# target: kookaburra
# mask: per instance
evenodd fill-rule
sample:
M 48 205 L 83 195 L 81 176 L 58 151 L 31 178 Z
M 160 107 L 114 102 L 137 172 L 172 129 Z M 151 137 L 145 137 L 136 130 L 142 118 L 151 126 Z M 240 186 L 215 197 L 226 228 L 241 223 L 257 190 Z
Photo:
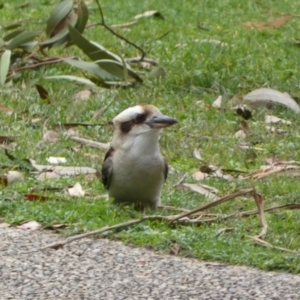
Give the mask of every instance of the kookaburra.
M 105 157 L 102 168 L 102 181 L 109 193 L 109 197 L 114 198 L 114 203 L 119 203 L 134 204 L 135 208 L 140 208 L 150 207 L 155 209 L 160 203 L 160 197 L 162 186 L 168 175 L 168 166 L 161 154 L 159 146 L 159 136 L 161 129 L 177 123 L 176 119 L 163 115 L 155 106 L 149 105 L 138 105 L 125 110 L 115 117 L 112 121 L 114 132 L 110 148 Z

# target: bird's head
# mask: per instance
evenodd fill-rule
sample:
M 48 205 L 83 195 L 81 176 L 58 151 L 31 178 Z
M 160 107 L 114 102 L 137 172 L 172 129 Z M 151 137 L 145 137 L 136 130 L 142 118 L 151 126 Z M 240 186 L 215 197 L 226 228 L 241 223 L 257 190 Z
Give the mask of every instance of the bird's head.
M 140 140 L 146 138 L 151 140 L 158 139 L 160 129 L 170 126 L 178 122 L 175 119 L 162 114 L 155 106 L 151 105 L 138 105 L 133 107 L 128 108 L 116 116 L 112 121 L 115 130 L 114 139 L 120 139 L 124 140 L 125 137 L 137 138 Z

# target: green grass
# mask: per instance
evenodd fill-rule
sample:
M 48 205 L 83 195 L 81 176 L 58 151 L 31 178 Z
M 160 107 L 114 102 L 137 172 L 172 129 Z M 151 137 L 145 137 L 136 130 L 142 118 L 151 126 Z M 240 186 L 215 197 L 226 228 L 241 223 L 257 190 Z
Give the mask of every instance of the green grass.
M 79 71 L 63 64 L 59 64 L 22 72 L 10 87 L 3 88 L 0 92 L 0 104 L 14 109 L 16 113 L 9 115 L 0 112 L 0 134 L 16 137 L 16 143 L 9 146 L 11 152 L 17 159 L 12 161 L 0 150 L 1 173 L 24 166 L 22 159 L 31 158 L 44 165 L 48 156 L 62 156 L 67 158 L 69 165 L 87 166 L 100 169 L 104 153 L 87 147 L 74 152 L 75 143 L 63 139 L 55 144 L 46 144 L 39 148 L 35 146 L 42 138 L 42 124 L 49 116 L 48 127 L 58 123 L 79 122 L 92 122 L 94 112 L 112 102 L 99 123 L 104 123 L 129 106 L 139 103 L 150 103 L 157 106 L 166 114 L 177 118 L 180 123 L 164 131 L 161 140 L 162 151 L 175 171 L 169 178 L 163 190 L 162 204 L 191 209 L 210 201 L 201 196 L 188 190 L 178 190 L 171 188 L 186 172 L 190 173 L 186 182 L 193 182 L 191 175 L 202 164 L 192 156 L 194 149 L 200 147 L 203 158 L 206 162 L 225 168 L 236 169 L 251 172 L 259 169 L 266 159 L 273 156 L 300 161 L 299 117 L 291 110 L 276 106 L 271 112 L 264 109 L 254 111 L 252 119 L 247 122 L 251 130 L 245 141 L 267 150 L 263 152 L 256 151 L 256 159 L 249 159 L 249 152 L 240 150 L 233 136 L 241 120 L 233 111 L 220 111 L 209 106 L 221 94 L 225 102 L 236 94 L 243 95 L 257 88 L 269 87 L 291 94 L 296 100 L 299 96 L 299 67 L 300 49 L 294 45 L 294 39 L 299 39 L 300 19 L 294 18 L 278 29 L 267 28 L 260 31 L 243 27 L 242 22 L 271 20 L 283 14 L 300 15 L 300 2 L 295 0 L 275 1 L 244 1 L 232 0 L 200 1 L 192 0 L 185 3 L 170 0 L 145 2 L 131 0 L 126 3 L 119 1 L 101 1 L 107 24 L 127 23 L 136 15 L 148 10 L 158 10 L 166 19 L 144 19 L 128 31 L 118 29 L 124 36 L 144 48 L 148 57 L 158 60 L 167 71 L 167 77 L 160 81 L 153 80 L 129 89 L 119 89 L 114 92 L 100 89 L 87 100 L 73 101 L 73 95 L 85 87 L 66 81 L 41 80 L 41 77 L 62 74 L 82 75 Z M 106 237 L 117 238 L 134 245 L 150 247 L 161 252 L 168 252 L 174 243 L 179 244 L 182 255 L 195 257 L 201 260 L 212 260 L 252 266 L 268 270 L 281 270 L 300 273 L 300 257 L 255 245 L 245 236 L 259 234 L 260 224 L 258 216 L 246 218 L 235 218 L 200 226 L 170 226 L 164 222 L 148 221 L 123 230 L 105 233 Z M 13 184 L 0 189 L 0 217 L 13 225 L 34 219 L 44 225 L 56 223 L 70 224 L 63 234 L 67 235 L 87 231 L 137 218 L 141 215 L 130 208 L 119 208 L 106 201 L 93 199 L 106 191 L 99 181 L 88 181 L 83 176 L 39 183 L 34 175 L 22 169 L 25 178 L 24 182 Z M 300 211 L 280 211 L 266 214 L 269 227 L 266 241 L 274 245 L 298 251 L 300 247 Z M 300 190 L 299 179 L 289 176 L 271 177 L 255 182 L 255 187 L 266 199 L 266 207 L 299 202 Z M 31 30 L 42 30 L 46 20 L 57 1 L 31 1 L 29 7 L 16 10 L 15 6 L 22 1 L 12 1 L 0 9 L 1 25 L 11 24 L 16 18 L 30 21 L 24 27 Z M 120 40 L 101 27 L 92 27 L 83 32 L 86 37 L 125 57 L 133 57 L 139 55 L 138 51 Z M 65 187 L 75 184 L 78 180 L 89 195 L 78 199 L 66 196 L 62 191 L 54 192 L 47 191 L 38 193 L 49 196 L 49 200 L 44 202 L 30 202 L 24 200 L 24 193 L 29 193 L 32 187 Z M 255 208 L 254 201 L 249 197 L 241 197 L 211 209 L 212 213 L 226 214 Z M 237 180 L 229 182 L 218 179 L 209 179 L 204 183 L 218 188 L 220 197 L 239 188 L 251 187 L 252 182 Z M 265 127 L 264 117 L 268 113 L 292 121 L 293 125 L 289 127 L 280 126 L 288 131 L 283 135 L 269 133 Z M 103 142 L 109 141 L 112 132 L 107 125 L 87 128 L 79 128 L 80 136 Z M 39 83 L 48 90 L 52 104 L 46 104 L 40 100 L 35 88 L 30 86 L 30 80 L 40 79 Z M 49 50 L 50 55 L 75 55 L 87 59 L 75 46 L 66 49 L 56 48 Z M 99 11 L 93 3 L 89 22 L 100 21 Z M 233 227 L 233 232 L 217 235 L 219 229 Z M 223 46 L 205 42 L 209 38 L 223 42 Z M 210 31 L 199 30 L 198 23 L 204 24 Z M 170 214 L 166 211 L 147 212 L 149 214 Z M 38 124 L 32 124 L 32 118 L 42 118 Z M 20 88 L 23 80 L 27 85 L 26 89 Z

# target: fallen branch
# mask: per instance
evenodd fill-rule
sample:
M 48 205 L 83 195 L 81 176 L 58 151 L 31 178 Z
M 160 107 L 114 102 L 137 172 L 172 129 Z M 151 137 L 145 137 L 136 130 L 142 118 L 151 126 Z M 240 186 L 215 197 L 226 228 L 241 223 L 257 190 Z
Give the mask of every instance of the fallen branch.
M 258 238 L 263 239 L 265 236 L 267 232 L 268 227 L 264 212 L 264 207 L 263 209 L 264 203 L 264 197 L 261 195 L 254 189 L 253 194 L 254 199 L 256 203 L 258 210 L 262 227 L 260 234 L 257 236 Z
M 232 199 L 245 194 L 251 193 L 255 190 L 252 188 L 250 189 L 243 189 L 233 193 L 220 198 L 207 204 L 205 204 L 195 209 L 188 212 L 182 214 L 173 218 L 171 221 L 173 223 L 184 217 L 186 217 L 196 213 L 200 211 L 202 211 L 218 205 Z
M 110 143 L 102 143 L 91 140 L 86 139 L 77 137 L 78 136 L 69 136 L 70 139 L 74 141 L 89 147 L 96 148 L 102 150 L 108 150 L 110 146 Z
M 247 236 L 245 237 L 249 238 L 255 243 L 262 246 L 267 248 L 271 248 L 284 252 L 292 254 L 297 254 L 295 255 L 300 256 L 300 252 L 295 251 L 285 248 L 277 246 L 275 246 L 259 238 L 259 236 Z
M 61 241 L 55 242 L 37 250 L 35 251 L 40 251 L 51 248 L 53 249 L 57 249 L 61 248 L 65 245 L 80 239 L 90 237 L 94 235 L 98 235 L 110 230 L 123 228 L 149 220 L 161 220 L 170 221 L 172 217 L 168 216 L 145 216 L 140 219 L 137 219 L 114 225 L 110 226 L 106 226 L 100 229 L 85 233 L 73 236 Z

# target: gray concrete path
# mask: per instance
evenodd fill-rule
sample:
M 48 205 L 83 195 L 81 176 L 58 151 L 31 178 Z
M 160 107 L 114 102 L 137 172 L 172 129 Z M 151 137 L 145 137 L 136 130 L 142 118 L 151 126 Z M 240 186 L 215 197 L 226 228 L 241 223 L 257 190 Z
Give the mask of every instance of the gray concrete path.
M 58 239 L 58 237 L 44 232 L 27 232 L 11 228 L 0 229 L 0 299 L 28 300 L 39 299 L 126 299 L 130 300 L 139 299 L 190 299 L 300 299 L 300 276 L 281 273 L 263 272 L 252 268 L 232 266 L 214 263 L 200 262 L 195 260 L 165 255 L 159 255 L 141 248 L 131 248 L 120 243 L 103 239 L 96 240 L 86 239 L 66 245 L 63 249 L 56 250 L 50 249 L 29 253 L 21 253 L 40 248 Z

